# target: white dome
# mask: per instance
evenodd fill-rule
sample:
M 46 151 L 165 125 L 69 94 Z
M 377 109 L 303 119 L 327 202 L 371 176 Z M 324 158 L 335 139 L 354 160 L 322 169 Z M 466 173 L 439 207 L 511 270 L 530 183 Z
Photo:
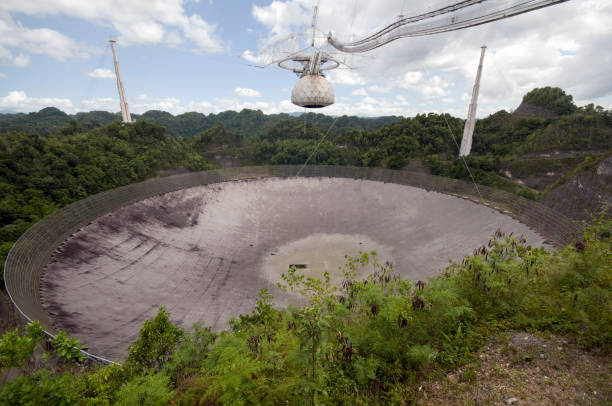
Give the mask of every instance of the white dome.
M 311 108 L 318 108 L 327 106 L 334 103 L 334 92 L 330 83 L 326 80 L 324 76 L 318 75 L 307 75 L 300 78 L 293 88 L 291 98 L 292 103 L 302 107 Z

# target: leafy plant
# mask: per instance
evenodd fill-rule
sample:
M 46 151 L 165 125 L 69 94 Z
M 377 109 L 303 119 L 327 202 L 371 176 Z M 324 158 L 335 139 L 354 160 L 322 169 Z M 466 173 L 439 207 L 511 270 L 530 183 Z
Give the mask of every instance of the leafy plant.
M 14 380 L 4 384 L 0 393 L 0 405 L 21 406 L 45 405 L 62 406 L 71 406 L 77 403 L 78 394 L 73 388 L 70 374 L 63 374 L 55 376 L 48 370 L 38 370 L 33 375 L 21 375 Z
M 148 369 L 160 370 L 170 358 L 175 348 L 183 335 L 183 330 L 174 325 L 170 320 L 166 308 L 161 306 L 155 318 L 145 321 L 139 333 L 139 339 L 130 345 L 126 362 L 127 365 L 138 370 L 150 370 Z
M 44 337 L 43 328 L 37 320 L 26 324 L 26 334 L 21 336 L 17 328 L 7 332 L 0 339 L 0 365 L 4 368 L 18 367 L 24 369 L 30 361 L 39 343 Z
M 3 368 L 9 368 L 13 367 L 24 368 L 30 359 L 31 359 L 37 344 L 36 340 L 27 336 L 21 336 L 16 327 L 16 329 L 6 332 L 0 340 L 0 361 Z
M 70 337 L 69 338 L 63 330 L 50 341 L 57 355 L 62 359 L 66 361 L 76 361 L 81 362 L 85 359 L 85 355 L 82 352 L 83 347 L 79 339 Z
M 166 405 L 173 396 L 173 392 L 169 387 L 169 378 L 165 375 L 160 373 L 156 374 L 150 373 L 146 375 L 136 377 L 130 381 L 117 392 L 117 400 L 115 405 L 120 406 L 159 406 Z
M 177 347 L 172 356 L 165 364 L 163 370 L 171 379 L 173 384 L 177 385 L 192 376 L 196 375 L 200 370 L 202 364 L 208 355 L 211 347 L 215 341 L 217 336 L 209 327 L 205 328 L 199 323 L 194 325 L 190 331 L 186 333 L 181 337 Z

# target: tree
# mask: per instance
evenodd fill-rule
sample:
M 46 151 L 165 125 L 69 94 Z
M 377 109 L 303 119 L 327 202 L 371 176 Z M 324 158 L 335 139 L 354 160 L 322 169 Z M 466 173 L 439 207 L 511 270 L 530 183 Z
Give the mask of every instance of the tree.
M 138 370 L 147 370 L 149 369 L 160 370 L 171 355 L 183 335 L 183 330 L 174 325 L 170 320 L 166 308 L 161 306 L 155 318 L 145 321 L 139 333 L 139 339 L 129 346 L 126 364 Z
M 30 362 L 39 342 L 44 338 L 44 333 L 42 328 L 38 321 L 30 322 L 26 327 L 26 335 L 20 335 L 17 328 L 7 332 L 0 339 L 0 364 L 2 368 L 8 368 L 15 367 L 25 369 L 28 363 Z

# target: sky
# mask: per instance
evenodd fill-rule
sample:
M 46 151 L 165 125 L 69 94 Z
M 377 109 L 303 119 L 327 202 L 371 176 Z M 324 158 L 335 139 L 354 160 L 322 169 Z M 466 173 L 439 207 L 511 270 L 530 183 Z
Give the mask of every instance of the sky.
M 216 113 L 227 110 L 260 109 L 265 113 L 302 112 L 306 109 L 290 104 L 291 90 L 297 79 L 296 74 L 273 65 L 258 68 L 263 56 L 288 49 L 287 35 L 310 27 L 314 0 L 87 0 L 1 0 L 0 5 L 0 112 L 32 112 L 51 105 L 69 113 L 95 110 L 120 111 L 109 38 L 115 38 L 123 82 L 131 111 L 164 110 L 176 115 L 186 112 Z M 510 111 L 518 107 L 524 94 L 535 87 L 558 86 L 573 96 L 578 105 L 594 104 L 612 109 L 612 0 L 572 0 L 564 3 L 500 21 L 463 30 L 423 37 L 400 39 L 365 54 L 337 55 L 345 64 L 326 74 L 335 91 L 336 103 L 317 111 L 325 114 L 370 116 L 397 115 L 409 117 L 422 113 L 446 112 L 459 117 L 466 117 L 482 44 L 487 46 L 483 70 L 477 117 L 483 117 L 502 109 Z M 370 34 L 396 20 L 399 15 L 415 15 L 450 2 L 446 0 L 417 1 L 413 0 L 319 0 L 317 26 L 319 42 L 328 31 L 341 41 Z

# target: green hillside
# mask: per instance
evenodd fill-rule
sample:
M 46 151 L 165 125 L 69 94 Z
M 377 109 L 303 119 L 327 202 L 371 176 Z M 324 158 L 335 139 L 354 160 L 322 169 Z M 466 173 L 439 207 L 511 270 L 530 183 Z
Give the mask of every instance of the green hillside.
M 253 138 L 261 135 L 271 127 L 275 126 L 277 122 L 283 121 L 315 123 L 318 128 L 327 128 L 334 121 L 334 133 L 346 128 L 356 128 L 368 130 L 399 120 L 400 117 L 390 116 L 367 118 L 351 116 L 344 116 L 337 118 L 315 113 L 308 113 L 298 116 L 283 114 L 264 115 L 260 110 L 245 109 L 239 112 L 227 111 L 216 114 L 204 114 L 196 112 L 183 113 L 175 116 L 167 112 L 155 110 L 148 111 L 142 114 L 132 114 L 132 120 L 137 121 L 143 121 L 165 127 L 167 134 L 174 137 L 190 137 L 200 133 L 218 124 L 222 125 L 232 132 L 237 133 L 248 138 Z M 69 115 L 53 107 L 49 107 L 35 113 L 0 114 L 0 134 L 12 131 L 18 131 L 46 135 L 53 134 L 62 127 L 68 125 L 73 119 L 84 131 L 103 125 L 107 125 L 121 118 L 120 114 L 101 111 L 81 112 L 74 115 Z
M 129 126 L 119 122 L 117 115 L 104 112 L 79 113 L 73 117 L 51 107 L 37 113 L 0 115 L 0 259 L 2 263 L 13 242 L 34 222 L 64 205 L 101 191 L 175 171 L 197 171 L 220 166 L 258 164 L 320 164 L 370 166 L 424 171 L 501 188 L 544 203 L 576 219 L 587 219 L 589 213 L 600 213 L 588 226 L 584 238 L 556 253 L 526 246 L 523 241 L 498 232 L 487 245 L 426 283 L 396 277 L 391 266 L 371 252 L 346 260 L 344 284 L 334 287 L 328 281 L 306 278 L 293 268 L 284 275 L 284 287 L 302 293 L 305 305 L 277 310 L 272 297 L 262 290 L 257 306 L 247 315 L 236 315 L 229 330 L 215 334 L 203 325 L 186 332 L 169 322 L 171 317 L 163 307 L 156 318 L 145 322 L 123 365 L 93 366 L 83 362 L 78 342 L 61 334 L 47 347 L 36 322 L 21 330 L 9 330 L 0 340 L 0 366 L 20 371 L 21 375 L 0 389 L 0 405 L 73 405 L 364 404 L 426 404 L 422 385 L 464 368 L 454 392 L 474 386 L 477 355 L 494 338 L 517 330 L 561 338 L 609 366 L 612 337 L 612 221 L 606 208 L 612 201 L 612 111 L 591 105 L 579 107 L 561 89 L 545 88 L 528 92 L 516 113 L 500 111 L 476 122 L 472 154 L 464 161 L 456 157 L 464 121 L 449 115 L 423 114 L 410 118 L 384 117 L 377 119 L 349 117 L 266 115 L 258 111 L 226 112 L 215 115 L 188 113 L 177 116 L 150 110 Z M 589 389 L 589 399 L 603 404 L 612 400 L 609 378 Z M 527 365 L 535 354 L 515 354 L 517 366 Z M 371 274 L 365 281 L 355 281 L 356 270 L 365 267 Z

